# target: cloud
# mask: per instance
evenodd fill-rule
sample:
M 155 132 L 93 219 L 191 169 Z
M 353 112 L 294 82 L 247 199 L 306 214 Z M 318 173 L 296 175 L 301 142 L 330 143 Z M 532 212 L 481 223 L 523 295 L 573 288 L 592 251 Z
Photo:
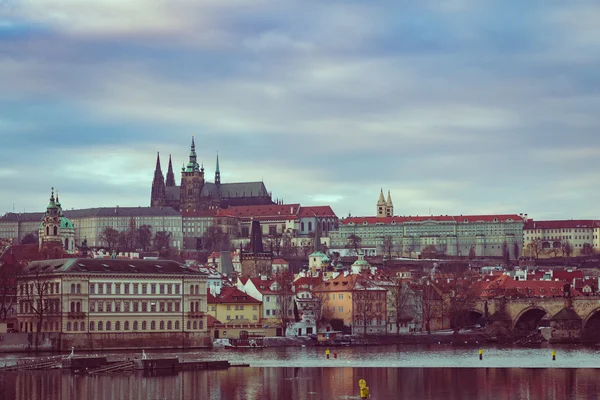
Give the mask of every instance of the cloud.
M 527 212 L 531 215 L 573 217 L 594 214 L 595 189 L 584 184 L 594 177 L 587 174 L 600 146 L 597 115 L 600 104 L 596 68 L 599 60 L 594 19 L 600 8 L 593 2 L 536 5 L 462 0 L 375 3 L 358 1 L 291 2 L 257 1 L 126 1 L 25 0 L 11 3 L 11 14 L 0 17 L 0 151 L 1 160 L 0 171 L 0 211 L 11 209 L 16 198 L 28 209 L 44 207 L 49 186 L 57 186 L 76 208 L 91 205 L 147 205 L 156 153 L 161 150 L 164 170 L 170 152 L 176 167 L 187 157 L 190 135 L 196 134 L 200 157 L 210 171 L 219 150 L 224 181 L 264 179 L 268 189 L 289 202 L 330 202 L 339 213 L 372 214 L 380 187 L 391 189 L 398 214 L 501 212 Z M 585 195 L 576 202 L 577 190 Z

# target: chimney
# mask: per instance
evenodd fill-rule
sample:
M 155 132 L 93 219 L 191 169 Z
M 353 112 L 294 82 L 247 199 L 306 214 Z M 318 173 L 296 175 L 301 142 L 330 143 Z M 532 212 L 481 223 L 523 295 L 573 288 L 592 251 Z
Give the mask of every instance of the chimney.
M 292 205 L 290 208 L 290 214 L 294 214 L 294 209 Z

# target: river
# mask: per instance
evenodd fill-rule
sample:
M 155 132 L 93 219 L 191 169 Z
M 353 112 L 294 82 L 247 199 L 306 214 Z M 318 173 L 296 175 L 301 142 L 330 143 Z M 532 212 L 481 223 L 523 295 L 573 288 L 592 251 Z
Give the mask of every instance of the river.
M 180 353 L 148 353 L 157 357 L 177 354 L 184 359 L 227 359 L 233 363 L 249 363 L 249 368 L 239 367 L 221 371 L 186 371 L 175 375 L 147 376 L 140 372 L 111 375 L 79 376 L 62 370 L 0 373 L 0 398 L 23 400 L 35 399 L 54 400 L 87 399 L 91 400 L 126 399 L 137 400 L 214 399 L 283 400 L 300 399 L 358 399 L 358 380 L 365 379 L 371 390 L 371 399 L 423 399 L 440 400 L 463 399 L 591 399 L 600 394 L 600 349 L 584 347 L 521 348 L 515 347 L 484 347 L 483 360 L 479 360 L 477 347 L 431 346 L 396 346 L 331 348 L 330 360 L 325 358 L 325 348 L 272 348 L 245 350 L 230 350 L 218 349 Z M 111 358 L 140 356 L 134 353 L 108 354 Z M 554 348 L 557 352 L 557 361 L 552 361 L 551 352 Z M 16 356 L 1 355 L 8 362 Z

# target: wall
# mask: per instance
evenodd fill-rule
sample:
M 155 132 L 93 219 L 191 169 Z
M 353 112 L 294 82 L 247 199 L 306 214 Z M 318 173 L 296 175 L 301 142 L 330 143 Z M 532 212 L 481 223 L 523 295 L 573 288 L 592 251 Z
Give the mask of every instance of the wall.
M 76 350 L 98 350 L 121 349 L 160 349 L 189 348 L 212 347 L 212 342 L 209 336 L 203 333 L 187 332 L 167 333 L 159 332 L 145 333 L 115 333 L 71 334 L 62 334 L 60 346 L 62 351 L 68 351 L 74 346 Z

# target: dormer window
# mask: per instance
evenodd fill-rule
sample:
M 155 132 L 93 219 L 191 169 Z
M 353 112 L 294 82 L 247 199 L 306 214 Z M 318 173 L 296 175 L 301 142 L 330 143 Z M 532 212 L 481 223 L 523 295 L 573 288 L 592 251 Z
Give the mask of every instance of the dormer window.
M 498 222 L 498 218 L 494 218 L 494 222 Z

